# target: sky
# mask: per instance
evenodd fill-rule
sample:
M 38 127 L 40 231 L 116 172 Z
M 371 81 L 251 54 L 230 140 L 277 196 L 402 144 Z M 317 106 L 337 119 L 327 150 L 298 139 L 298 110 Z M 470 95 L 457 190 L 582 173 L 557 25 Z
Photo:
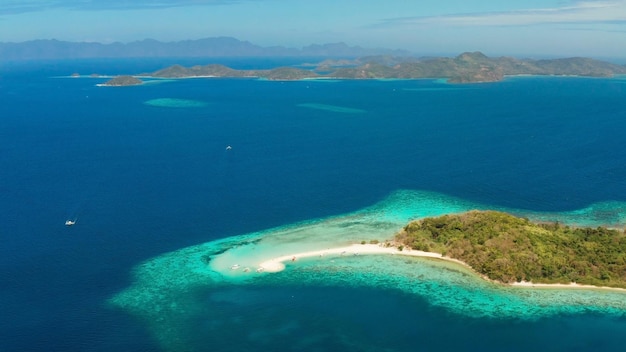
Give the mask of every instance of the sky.
M 284 46 L 298 48 L 308 45 L 340 42 L 370 48 L 404 49 L 420 55 L 449 54 L 478 50 L 490 55 L 537 56 L 585 56 L 603 58 L 626 58 L 626 0 L 303 0 L 0 0 L 0 42 L 19 42 L 37 39 L 51 39 L 108 43 L 115 42 L 130 42 L 149 38 L 164 41 L 173 41 L 224 36 L 233 37 L 263 46 Z

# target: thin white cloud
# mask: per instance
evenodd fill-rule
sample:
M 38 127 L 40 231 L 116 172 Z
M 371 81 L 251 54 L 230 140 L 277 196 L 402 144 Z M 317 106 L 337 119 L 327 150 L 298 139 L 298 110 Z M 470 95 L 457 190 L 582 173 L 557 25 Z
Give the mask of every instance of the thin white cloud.
M 63 9 L 93 11 L 104 10 L 137 9 L 157 9 L 189 6 L 222 5 L 233 4 L 250 1 L 252 0 L 150 0 L 0 0 L 0 14 L 14 14 L 55 9 Z
M 409 17 L 390 19 L 385 20 L 382 24 L 383 26 L 420 25 L 467 26 L 524 26 L 546 24 L 564 24 L 569 23 L 573 24 L 590 23 L 615 23 L 626 22 L 626 0 L 615 0 L 613 1 L 581 1 L 568 6 L 549 8 L 531 9 L 501 12 L 495 12 L 460 14 L 424 17 Z

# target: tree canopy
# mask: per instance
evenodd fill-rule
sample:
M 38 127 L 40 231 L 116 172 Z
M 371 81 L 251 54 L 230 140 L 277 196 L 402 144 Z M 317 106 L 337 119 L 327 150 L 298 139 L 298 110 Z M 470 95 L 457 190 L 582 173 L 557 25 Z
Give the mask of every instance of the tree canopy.
M 493 280 L 508 283 L 523 281 L 531 281 L 535 283 L 573 283 L 626 288 L 626 237 L 624 232 L 601 227 L 595 228 L 576 228 L 562 225 L 558 223 L 532 223 L 527 219 L 496 211 L 473 211 L 465 213 L 424 219 L 408 223 L 396 237 L 398 241 L 411 248 L 426 251 L 438 252 L 466 263 L 478 272 Z

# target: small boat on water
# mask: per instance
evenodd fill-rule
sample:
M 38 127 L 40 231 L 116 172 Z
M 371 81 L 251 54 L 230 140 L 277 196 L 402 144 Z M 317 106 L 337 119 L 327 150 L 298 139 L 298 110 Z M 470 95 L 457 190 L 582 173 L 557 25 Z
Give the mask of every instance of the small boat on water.
M 67 226 L 71 226 L 75 224 L 75 221 L 71 220 L 66 220 L 65 225 Z
M 232 271 L 233 270 L 236 270 L 240 268 L 240 265 L 239 264 L 235 264 L 231 266 Z

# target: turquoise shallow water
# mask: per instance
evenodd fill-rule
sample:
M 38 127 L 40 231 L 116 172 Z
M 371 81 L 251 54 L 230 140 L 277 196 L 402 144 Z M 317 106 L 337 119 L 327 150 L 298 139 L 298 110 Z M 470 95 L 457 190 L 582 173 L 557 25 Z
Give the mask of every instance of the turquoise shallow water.
M 302 107 L 305 108 L 322 110 L 335 112 L 347 114 L 361 114 L 367 112 L 364 110 L 354 108 L 338 106 L 324 104 L 312 103 L 304 103 L 302 104 L 298 104 L 298 107 Z
M 196 300 L 191 292 L 215 289 L 221 287 L 254 287 L 295 285 L 309 287 L 348 287 L 398 291 L 426 302 L 428 307 L 471 319 L 509 319 L 535 321 L 548 317 L 563 315 L 598 314 L 620 318 L 626 316 L 626 293 L 602 290 L 524 288 L 503 286 L 483 280 L 466 267 L 436 259 L 418 258 L 399 255 L 331 255 L 288 262 L 285 270 L 277 273 L 259 273 L 254 270 L 260 262 L 278 256 L 372 240 L 384 241 L 391 238 L 408 221 L 425 217 L 487 208 L 487 206 L 429 192 L 398 191 L 380 203 L 353 213 L 290 225 L 255 233 L 218 240 L 186 248 L 151 259 L 135 268 L 133 285 L 111 298 L 110 303 L 129 312 L 148 322 L 152 331 L 166 349 L 175 350 L 192 343 L 186 339 L 186 321 L 200 310 L 205 310 L 207 302 Z M 613 203 L 612 212 L 598 212 L 608 206 L 601 204 L 577 211 L 558 213 L 541 213 L 512 209 L 500 209 L 537 220 L 596 226 L 607 224 L 618 226 L 625 224 L 621 203 Z M 241 267 L 235 270 L 230 267 L 237 262 Z M 242 271 L 244 267 L 252 268 L 249 272 Z M 223 296 L 218 302 L 230 299 Z
M 159 107 L 184 108 L 197 108 L 206 106 L 208 104 L 205 102 L 185 99 L 167 98 L 159 98 L 157 99 L 152 99 L 145 102 L 146 105 L 154 106 Z

